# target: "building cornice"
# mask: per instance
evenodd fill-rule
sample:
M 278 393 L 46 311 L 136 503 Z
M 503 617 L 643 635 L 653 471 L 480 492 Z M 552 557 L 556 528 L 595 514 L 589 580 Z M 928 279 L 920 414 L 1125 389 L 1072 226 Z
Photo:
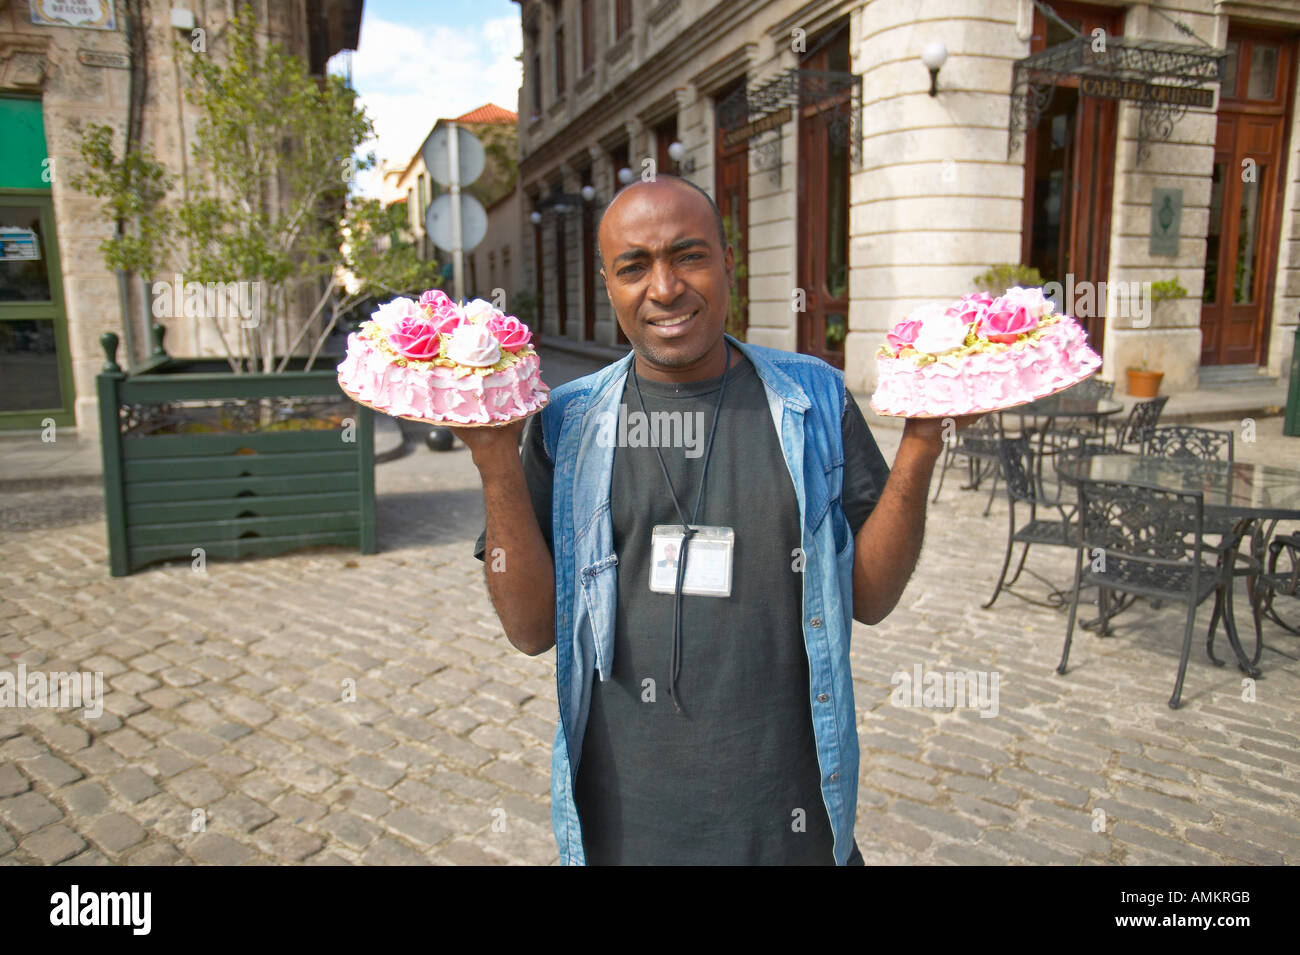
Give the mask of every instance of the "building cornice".
M 606 91 L 580 114 L 561 127 L 553 130 L 544 142 L 537 144 L 537 139 L 530 136 L 531 153 L 520 163 L 520 177 L 532 179 L 565 156 L 572 147 L 568 131 L 578 126 L 586 129 L 601 128 L 627 114 L 629 100 L 635 99 L 637 91 L 654 89 L 675 71 L 694 60 L 707 56 L 710 48 L 729 27 L 758 13 L 772 0 L 737 0 L 737 2 L 718 3 L 698 19 L 686 25 L 682 33 Z M 756 53 L 756 44 L 748 43 L 722 60 L 751 64 Z M 616 144 L 626 138 L 622 129 L 610 132 L 599 141 Z M 713 74 L 717 78 L 735 76 L 726 70 L 711 67 L 697 75 Z M 715 84 L 697 85 L 703 91 L 708 91 Z

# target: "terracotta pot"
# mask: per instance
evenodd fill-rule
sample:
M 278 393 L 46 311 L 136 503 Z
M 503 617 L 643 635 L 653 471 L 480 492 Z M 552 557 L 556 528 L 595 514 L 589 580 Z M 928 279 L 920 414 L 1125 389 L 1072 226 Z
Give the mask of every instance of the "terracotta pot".
M 1144 398 L 1152 398 L 1157 396 L 1163 375 L 1162 371 L 1150 371 L 1134 369 L 1127 369 L 1128 392 L 1130 396 Z

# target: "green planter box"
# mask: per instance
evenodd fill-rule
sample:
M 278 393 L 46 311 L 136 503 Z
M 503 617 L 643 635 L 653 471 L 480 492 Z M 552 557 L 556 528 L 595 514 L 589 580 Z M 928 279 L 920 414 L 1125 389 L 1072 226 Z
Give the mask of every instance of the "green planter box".
M 376 552 L 373 465 L 373 411 L 353 402 L 340 427 L 290 430 L 218 431 L 207 433 L 144 433 L 139 418 L 169 403 L 272 399 L 343 399 L 334 368 L 342 356 L 320 355 L 313 371 L 301 371 L 302 358 L 279 374 L 233 374 L 225 360 L 173 358 L 163 352 L 160 326 L 155 326 L 154 355 L 135 373 L 126 376 L 116 363 L 117 336 L 107 332 L 101 339 L 107 360 L 97 379 L 110 566 L 112 576 L 124 576 L 157 561 L 197 558 L 199 548 L 205 560 L 273 555 L 305 547 L 333 544 L 359 548 L 362 553 Z

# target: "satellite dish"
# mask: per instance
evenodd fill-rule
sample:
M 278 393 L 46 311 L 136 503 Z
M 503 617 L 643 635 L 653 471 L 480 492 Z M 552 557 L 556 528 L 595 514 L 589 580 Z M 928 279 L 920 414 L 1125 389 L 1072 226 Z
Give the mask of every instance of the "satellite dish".
M 437 183 L 447 187 L 450 183 L 450 127 L 443 126 L 436 129 L 423 146 L 421 155 L 430 174 Z M 463 127 L 456 126 L 459 157 L 459 185 L 464 186 L 476 181 L 485 168 L 485 152 L 480 140 Z
M 462 236 L 462 249 L 467 252 L 480 244 L 486 236 L 488 221 L 485 209 L 477 199 L 467 193 L 461 192 L 460 197 Z M 452 197 L 448 192 L 433 200 L 426 213 L 425 228 L 428 235 L 438 247 L 450 251 L 453 246 L 451 215 L 452 209 Z

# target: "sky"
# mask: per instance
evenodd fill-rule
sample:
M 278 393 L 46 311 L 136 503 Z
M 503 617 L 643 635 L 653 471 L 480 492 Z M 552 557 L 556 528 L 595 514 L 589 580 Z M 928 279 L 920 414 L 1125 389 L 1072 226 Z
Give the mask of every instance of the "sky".
M 365 0 L 358 50 L 351 54 L 353 84 L 375 128 L 376 138 L 360 150 L 405 164 L 420 146 L 437 119 L 454 117 L 490 102 L 516 112 L 523 65 L 513 58 L 522 50 L 519 4 L 506 0 Z M 358 191 L 368 195 L 378 195 L 378 182 L 373 170 L 358 177 Z M 342 54 L 331 60 L 330 72 L 344 71 Z

